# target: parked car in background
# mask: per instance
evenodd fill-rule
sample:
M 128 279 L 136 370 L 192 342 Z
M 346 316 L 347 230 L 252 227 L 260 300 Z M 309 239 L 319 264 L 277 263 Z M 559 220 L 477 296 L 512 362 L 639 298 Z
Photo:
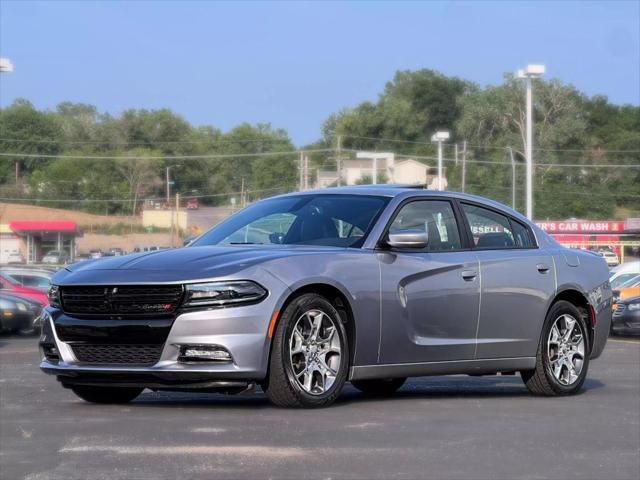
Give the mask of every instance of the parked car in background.
M 611 272 L 610 279 L 611 288 L 614 290 L 624 283 L 637 275 L 640 275 L 640 261 L 632 261 L 621 264 L 617 267 L 613 268 Z
M 42 263 L 49 264 L 55 264 L 62 265 L 67 263 L 71 260 L 69 254 L 63 251 L 56 250 L 52 250 L 45 254 L 45 255 L 42 259 Z
M 7 257 L 7 264 L 21 264 L 25 263 L 25 259 L 20 252 L 14 251 L 15 252 L 10 252 Z
M 199 208 L 199 200 L 196 198 L 191 198 L 187 200 L 186 207 L 189 210 L 198 210 Z
M 47 294 L 40 290 L 34 288 L 22 286 L 22 285 L 11 277 L 0 272 L 0 290 L 10 294 L 15 294 L 36 300 L 43 306 L 49 304 Z
M 616 334 L 629 335 L 640 335 L 640 295 L 618 301 L 612 317 L 611 331 Z
M 46 293 L 50 285 L 50 280 L 54 272 L 47 270 L 7 267 L 0 268 L 0 272 L 8 276 L 24 287 L 29 287 L 38 289 Z
M 615 311 L 616 306 L 619 301 L 634 297 L 640 295 L 640 274 L 633 277 L 620 285 L 619 287 L 613 290 L 613 300 L 612 307 Z
M 334 402 L 346 381 L 372 395 L 393 393 L 410 377 L 444 374 L 492 374 L 518 371 L 530 392 L 550 397 L 578 393 L 586 377 L 590 361 L 601 355 L 608 337 L 612 312 L 608 269 L 603 259 L 592 253 L 565 249 L 526 217 L 497 202 L 468 194 L 386 186 L 325 189 L 281 196 L 254 203 L 204 234 L 187 247 L 66 266 L 54 276 L 40 343 L 43 369 L 86 401 L 123 403 L 132 400 L 144 389 L 245 391 L 259 383 L 274 404 L 289 407 L 321 407 Z
M 94 249 L 89 251 L 89 255 L 91 259 L 97 259 L 102 257 L 103 256 L 103 252 L 101 250 L 97 249 Z
M 24 334 L 32 334 L 37 332 L 39 326 L 37 323 L 40 318 L 40 313 L 43 307 L 41 303 L 33 299 L 16 294 L 9 293 L 0 290 L 0 331 L 14 332 Z
M 597 253 L 602 256 L 605 260 L 608 266 L 610 267 L 614 267 L 619 265 L 619 259 L 616 253 L 608 250 L 604 250 Z
M 113 256 L 121 256 L 126 254 L 126 253 L 122 248 L 118 247 L 111 247 L 109 251 L 112 255 Z

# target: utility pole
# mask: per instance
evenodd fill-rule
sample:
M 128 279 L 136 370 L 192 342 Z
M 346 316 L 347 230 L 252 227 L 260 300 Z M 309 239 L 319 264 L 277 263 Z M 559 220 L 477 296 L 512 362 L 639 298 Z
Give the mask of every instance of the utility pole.
M 305 191 L 309 189 L 309 159 L 307 155 L 305 155 L 304 158 L 304 189 Z
M 176 164 L 175 165 L 171 165 L 166 167 L 166 202 L 168 207 L 170 208 L 170 172 L 172 168 L 178 168 L 182 165 Z
M 337 187 L 341 186 L 342 159 L 342 135 L 337 135 L 337 150 L 336 154 L 337 168 Z
M 517 78 L 525 80 L 526 90 L 526 215 L 531 221 L 533 218 L 533 116 L 532 93 L 532 79 L 537 78 L 544 74 L 546 69 L 544 65 L 528 65 L 526 68 L 517 72 Z
M 466 182 L 466 171 L 467 149 L 467 142 L 465 139 L 463 142 L 462 163 L 462 171 L 461 188 L 462 192 L 465 192 Z
M 512 207 L 515 211 L 516 205 L 516 176 L 515 163 L 512 146 L 511 148 L 510 145 L 507 149 L 509 153 L 512 170 Z
M 244 176 L 241 180 L 241 194 L 240 198 L 241 208 L 244 208 L 245 206 L 245 181 Z
M 304 152 L 300 150 L 299 159 L 299 191 L 302 191 L 304 187 Z
M 455 164 L 457 167 L 458 163 L 458 144 L 456 143 L 454 147 L 455 147 Z

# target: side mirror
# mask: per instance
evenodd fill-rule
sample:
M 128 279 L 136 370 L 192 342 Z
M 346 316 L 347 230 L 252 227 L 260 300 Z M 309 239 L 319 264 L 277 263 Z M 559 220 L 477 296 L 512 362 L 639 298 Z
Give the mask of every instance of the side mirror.
M 424 249 L 428 246 L 428 234 L 422 230 L 400 230 L 388 234 L 387 244 L 391 247 L 396 248 Z

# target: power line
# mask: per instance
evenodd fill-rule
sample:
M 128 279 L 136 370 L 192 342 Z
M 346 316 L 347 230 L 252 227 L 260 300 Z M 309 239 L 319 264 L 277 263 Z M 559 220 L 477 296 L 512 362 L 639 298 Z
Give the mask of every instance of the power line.
M 562 152 L 584 152 L 613 153 L 640 153 L 640 150 L 634 149 L 624 150 L 607 150 L 596 147 L 588 149 L 580 149 L 546 148 L 534 147 L 533 151 Z M 374 137 L 350 135 L 343 135 L 344 138 L 360 139 L 389 142 L 424 145 L 432 146 L 432 142 L 422 141 L 418 141 L 395 139 L 379 137 Z M 505 146 L 497 146 L 474 144 L 467 144 L 468 147 L 487 149 L 504 150 Z M 444 143 L 444 145 L 450 146 L 454 146 L 456 143 Z M 332 134 L 327 136 L 336 136 Z
M 129 203 L 133 201 L 133 198 L 125 199 L 120 198 L 112 199 L 52 199 L 30 198 L 14 198 L 0 197 L 0 201 L 15 202 L 35 202 L 58 203 L 70 203 L 68 202 L 79 203 L 101 202 L 110 203 Z M 209 198 L 222 197 L 235 195 L 239 195 L 243 192 L 228 192 L 224 193 L 199 195 L 185 195 L 190 198 Z M 283 186 L 282 186 L 263 189 L 248 190 L 243 193 L 247 194 L 260 193 L 282 190 L 288 190 L 288 187 Z M 143 203 L 147 201 L 161 201 L 165 200 L 165 197 L 146 197 L 138 199 L 139 202 Z
M 100 160 L 186 160 L 209 159 L 238 158 L 247 158 L 282 155 L 290 155 L 299 154 L 301 150 L 294 150 L 290 151 L 282 151 L 254 153 L 220 154 L 196 155 L 171 155 L 149 156 L 133 156 L 129 155 L 117 156 L 76 155 L 35 154 L 27 153 L 16 153 L 0 152 L 0 157 L 11 157 L 34 158 L 47 159 L 45 158 L 58 159 Z M 333 152 L 333 149 L 314 149 L 312 150 L 302 150 L 305 153 Z
M 534 163 L 534 167 L 564 167 L 587 168 L 640 168 L 640 164 L 580 164 L 550 163 Z M 511 165 L 511 162 L 471 159 L 466 159 L 467 163 L 489 164 L 498 165 Z M 435 157 L 417 155 L 396 154 L 395 156 L 399 158 L 434 160 L 438 159 Z M 443 158 L 444 161 L 455 162 L 455 158 Z M 516 166 L 524 166 L 522 162 L 516 164 Z
M 110 141 L 108 140 L 100 141 L 96 140 L 80 141 L 41 139 L 26 139 L 0 138 L 0 141 L 19 143 L 46 143 L 76 145 L 113 145 L 117 146 L 130 145 L 146 146 L 161 145 L 187 145 L 191 144 L 196 145 L 214 145 L 252 143 L 285 143 L 290 142 L 290 139 L 257 139 L 235 140 L 196 141 L 142 141 L 122 142 L 115 140 Z

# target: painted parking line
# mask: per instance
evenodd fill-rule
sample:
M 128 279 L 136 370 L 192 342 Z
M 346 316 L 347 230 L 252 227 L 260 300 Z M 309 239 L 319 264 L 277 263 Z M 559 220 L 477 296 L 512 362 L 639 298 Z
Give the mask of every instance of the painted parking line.
M 610 342 L 617 343 L 624 343 L 629 344 L 640 345 L 640 340 L 624 340 L 612 339 L 607 340 Z
M 172 455 L 217 455 L 228 456 L 232 455 L 239 456 L 248 456 L 268 458 L 286 458 L 302 456 L 311 453 L 301 448 L 281 447 L 267 447 L 258 445 L 244 446 L 221 446 L 199 445 L 156 446 L 124 445 L 77 445 L 75 446 L 66 446 L 59 450 L 59 453 L 111 453 L 121 455 L 157 455 L 161 456 Z

